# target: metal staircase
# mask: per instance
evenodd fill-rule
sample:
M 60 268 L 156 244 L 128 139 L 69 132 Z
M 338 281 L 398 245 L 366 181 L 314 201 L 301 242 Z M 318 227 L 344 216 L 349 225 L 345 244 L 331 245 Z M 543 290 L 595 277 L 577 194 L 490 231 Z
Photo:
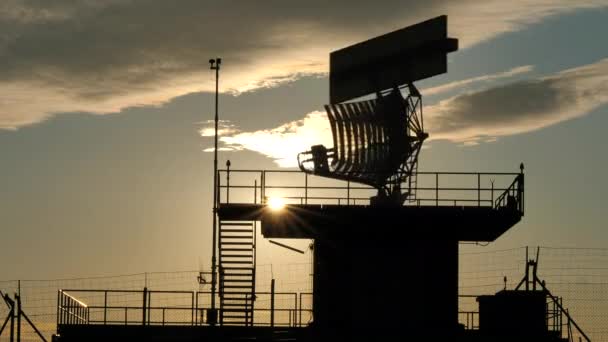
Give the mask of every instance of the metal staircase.
M 251 221 L 220 221 L 219 228 L 219 271 L 220 319 L 220 325 L 252 326 L 255 297 L 255 223 Z

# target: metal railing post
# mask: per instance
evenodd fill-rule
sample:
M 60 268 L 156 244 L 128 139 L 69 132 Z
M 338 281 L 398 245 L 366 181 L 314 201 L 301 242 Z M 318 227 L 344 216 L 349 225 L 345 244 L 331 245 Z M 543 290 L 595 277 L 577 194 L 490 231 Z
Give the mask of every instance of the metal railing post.
M 270 326 L 273 327 L 274 327 L 274 322 L 275 316 L 274 318 L 275 310 L 275 279 L 272 279 L 271 282 L 271 303 L 270 322 Z
M 304 173 L 305 177 L 305 203 L 303 204 L 308 204 L 308 173 Z
M 191 298 L 192 304 L 192 314 L 191 312 L 192 318 L 191 316 L 192 321 L 192 325 L 196 325 L 196 320 L 197 304 L 198 304 L 195 300 L 196 295 L 194 291 L 192 293 L 192 300 Z
M 478 203 L 478 207 L 482 206 L 481 205 L 481 197 L 480 192 L 481 194 L 480 179 L 480 173 L 478 173 L 477 176 L 477 181 Z
M 438 185 L 439 173 L 435 173 L 435 192 L 436 206 L 438 206 L 438 201 L 439 201 L 438 197 L 439 189 Z
M 56 325 L 59 326 L 60 322 L 60 310 L 61 294 L 61 290 L 58 290 L 57 299 L 57 304 L 56 321 Z
M 524 189 L 524 175 L 523 170 L 524 172 L 524 166 L 522 162 L 520 165 L 520 173 L 518 176 L 518 181 L 517 188 L 518 186 L 517 193 L 517 197 L 519 208 L 520 213 L 524 214 L 524 199 L 523 195 Z
M 229 199 L 230 183 L 230 168 L 231 164 L 230 160 L 227 160 L 226 165 L 227 169 L 226 174 L 227 174 L 226 187 L 226 203 L 229 203 Z M 219 190 L 218 191 L 219 193 Z
M 266 196 L 265 191 L 266 175 L 265 171 L 261 171 L 261 202 L 262 204 L 266 204 L 265 202 Z
M 146 326 L 146 321 L 147 295 L 148 292 L 147 287 L 144 287 L 143 294 L 143 298 L 142 317 L 142 325 Z
M 347 206 L 351 205 L 350 204 L 350 181 L 347 181 Z
M 107 296 L 108 292 L 106 289 L 104 292 L 104 325 L 108 324 L 107 323 Z
M 494 207 L 494 180 L 491 180 L 491 207 Z

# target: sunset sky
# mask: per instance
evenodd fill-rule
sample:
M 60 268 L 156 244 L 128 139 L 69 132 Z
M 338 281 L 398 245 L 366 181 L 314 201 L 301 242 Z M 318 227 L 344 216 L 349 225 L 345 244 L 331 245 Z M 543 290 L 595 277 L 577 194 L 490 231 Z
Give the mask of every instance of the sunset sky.
M 0 279 L 32 279 L 174 270 L 191 270 L 209 266 L 211 240 L 212 136 L 214 74 L 207 61 L 218 56 L 223 59 L 220 81 L 220 114 L 222 121 L 220 165 L 230 158 L 233 168 L 277 169 L 296 166 L 296 154 L 319 142 L 331 146 L 331 138 L 323 107 L 328 101 L 328 56 L 330 51 L 443 14 L 448 14 L 449 36 L 460 39 L 460 50 L 449 55 L 448 73 L 416 84 L 424 96 L 426 128 L 430 135 L 420 158 L 420 171 L 485 171 L 518 172 L 520 161 L 526 166 L 526 214 L 523 221 L 488 248 L 507 248 L 528 245 L 605 247 L 608 243 L 605 215 L 608 190 L 606 136 L 608 125 L 608 0 L 534 0 L 400 1 L 325 1 L 87 0 L 4 0 L 0 2 L 0 265 Z

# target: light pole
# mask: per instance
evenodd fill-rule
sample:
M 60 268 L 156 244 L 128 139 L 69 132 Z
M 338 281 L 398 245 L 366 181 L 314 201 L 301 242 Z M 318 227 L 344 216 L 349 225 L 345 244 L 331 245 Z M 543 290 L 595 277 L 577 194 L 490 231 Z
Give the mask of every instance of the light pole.
M 213 214 L 212 259 L 212 269 L 211 304 L 211 309 L 212 311 L 210 323 L 214 325 L 217 323 L 216 298 L 215 299 L 217 288 L 217 264 L 216 260 L 217 256 L 217 245 L 216 247 L 217 239 L 217 222 L 218 188 L 218 126 L 219 122 L 218 107 L 218 95 L 219 73 L 221 62 L 221 58 L 209 59 L 210 69 L 216 71 L 215 108 L 215 117 L 214 121 L 215 125 L 214 150 L 214 173 L 213 180 L 214 178 L 213 193 Z

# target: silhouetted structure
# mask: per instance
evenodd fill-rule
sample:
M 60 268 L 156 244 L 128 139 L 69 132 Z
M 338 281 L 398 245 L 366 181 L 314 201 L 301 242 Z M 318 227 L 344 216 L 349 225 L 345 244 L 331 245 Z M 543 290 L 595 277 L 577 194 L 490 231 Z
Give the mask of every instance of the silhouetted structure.
M 524 214 L 524 177 L 522 164 L 518 173 L 475 173 L 417 172 L 417 162 L 422 143 L 428 136 L 423 127 L 421 95 L 412 82 L 447 71 L 446 54 L 457 49 L 457 40 L 447 37 L 447 17 L 443 16 L 331 53 L 330 103 L 326 108 L 333 135 L 333 148 L 317 145 L 297 157 L 302 172 L 235 170 L 220 170 L 215 192 L 218 205 L 219 293 L 219 326 L 213 326 L 213 310 L 199 306 L 198 293 L 192 293 L 191 325 L 166 328 L 151 325 L 149 310 L 159 309 L 150 305 L 151 292 L 144 288 L 140 325 L 130 326 L 126 308 L 124 326 L 106 321 L 107 305 L 94 308 L 103 311 L 105 319 L 92 322 L 87 313 L 93 308 L 80 303 L 71 307 L 63 304 L 75 290 L 64 290 L 59 293 L 58 328 L 62 341 L 119 339 L 196 340 L 227 341 L 249 339 L 261 341 L 283 339 L 302 341 L 407 340 L 485 341 L 488 336 L 500 335 L 505 329 L 505 312 L 516 315 L 522 308 L 528 310 L 524 327 L 537 331 L 534 341 L 549 341 L 559 337 L 547 333 L 545 300 L 547 293 L 504 291 L 494 296 L 480 297 L 479 330 L 466 330 L 458 321 L 458 246 L 461 241 L 492 242 L 518 222 Z M 288 327 L 274 328 L 274 304 L 271 309 L 270 327 L 260 327 L 255 321 L 255 235 L 258 221 L 264 238 L 314 239 L 314 266 L 313 323 L 304 325 L 295 313 Z M 252 184 L 232 184 L 232 190 L 251 190 L 248 201 L 230 202 L 230 177 L 235 174 L 252 176 Z M 290 202 L 284 209 L 276 210 L 266 205 L 274 190 L 284 190 L 283 197 Z M 277 185 L 268 179 L 276 175 L 298 177 L 304 184 Z M 456 177 L 463 177 L 477 185 L 469 186 L 440 185 L 440 180 L 450 181 Z M 315 176 L 335 179 L 336 185 L 312 186 L 308 181 Z M 494 188 L 494 178 L 508 179 L 504 187 Z M 420 177 L 429 177 L 435 185 L 421 186 Z M 482 186 L 481 179 L 492 179 L 492 188 Z M 356 101 L 351 100 L 375 93 L 375 98 Z M 330 190 L 331 196 L 312 193 Z M 367 196 L 354 195 L 370 188 Z M 513 317 L 511 323 L 522 323 Z
M 429 136 L 424 130 L 422 111 L 422 96 L 412 82 L 447 72 L 447 53 L 457 51 L 458 41 L 447 37 L 447 16 L 442 16 L 330 53 L 330 105 L 325 106 L 332 132 L 334 147 L 329 149 L 322 145 L 312 146 L 311 150 L 298 155 L 300 170 L 321 176 L 367 184 L 378 189 L 377 201 L 401 205 L 405 199 L 415 200 L 417 160 L 423 141 Z M 361 101 L 350 100 L 374 93 L 377 98 Z M 407 97 L 402 96 L 401 88 L 407 89 Z M 401 191 L 405 185 L 406 191 Z

